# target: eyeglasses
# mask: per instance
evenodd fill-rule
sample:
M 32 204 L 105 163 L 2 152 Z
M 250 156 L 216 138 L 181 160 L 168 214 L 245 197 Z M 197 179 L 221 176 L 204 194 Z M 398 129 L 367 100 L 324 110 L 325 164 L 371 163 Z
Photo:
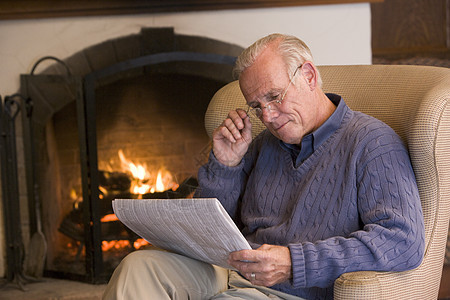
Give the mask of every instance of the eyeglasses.
M 277 109 L 278 110 L 280 105 L 281 105 L 288 90 L 293 81 L 298 70 L 301 69 L 302 65 L 301 63 L 296 69 L 288 85 L 282 94 L 281 98 L 279 99 L 272 100 L 267 103 L 263 106 L 255 106 L 257 107 L 248 106 L 247 113 L 246 111 L 247 115 L 249 112 L 253 114 L 257 117 L 260 118 L 263 114 L 263 109 L 266 109 L 269 113 L 273 110 Z

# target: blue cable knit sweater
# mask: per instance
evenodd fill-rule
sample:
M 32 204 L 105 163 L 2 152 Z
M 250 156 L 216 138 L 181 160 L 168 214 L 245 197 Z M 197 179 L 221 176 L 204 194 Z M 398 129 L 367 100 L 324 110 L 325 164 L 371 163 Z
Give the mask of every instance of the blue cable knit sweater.
M 364 270 L 387 271 L 403 271 L 417 267 L 421 262 L 424 251 L 424 224 L 418 192 L 408 153 L 400 139 L 390 127 L 370 116 L 351 110 L 343 103 L 344 111 L 337 129 L 301 164 L 296 164 L 288 150 L 266 129 L 252 143 L 242 162 L 237 167 L 227 167 L 219 163 L 211 152 L 209 162 L 199 170 L 199 187 L 196 197 L 217 197 L 236 222 L 252 246 L 256 248 L 265 243 L 288 246 L 291 254 L 293 276 L 291 280 L 274 286 L 272 288 L 308 299 L 333 299 L 333 281 L 343 273 Z

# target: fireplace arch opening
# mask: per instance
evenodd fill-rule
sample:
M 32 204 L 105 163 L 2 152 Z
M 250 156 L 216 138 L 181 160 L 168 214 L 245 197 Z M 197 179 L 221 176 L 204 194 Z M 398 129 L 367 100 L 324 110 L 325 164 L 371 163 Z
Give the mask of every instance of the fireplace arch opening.
M 106 281 L 123 256 L 137 248 L 130 244 L 123 251 L 111 254 L 106 252 L 104 245 L 114 239 L 133 242 L 136 238 L 115 222 L 102 222 L 102 218 L 110 212 L 109 202 L 112 197 L 125 191 L 135 196 L 129 189 L 135 179 L 122 175 L 131 173 L 124 169 L 124 163 L 146 166 L 148 175 L 157 175 L 159 170 L 167 171 L 172 178 L 172 186 L 153 192 L 166 193 L 172 191 L 195 177 L 197 169 L 207 156 L 209 139 L 204 130 L 203 117 L 210 99 L 216 90 L 233 80 L 231 72 L 235 57 L 242 51 L 241 47 L 206 38 L 177 35 L 172 28 L 142 29 L 140 34 L 119 38 L 90 47 L 64 60 L 66 67 L 56 63 L 37 75 L 22 75 L 21 92 L 34 103 L 32 118 L 23 118 L 24 129 L 31 128 L 24 136 L 27 159 L 29 207 L 33 211 L 36 191 L 42 204 L 42 227 L 49 246 L 45 268 L 46 275 L 98 283 Z M 34 232 L 37 226 L 34 214 L 30 212 L 30 233 Z M 151 185 L 156 179 L 143 178 L 143 184 Z M 108 184 L 111 191 L 101 190 Z M 151 194 L 150 189 L 143 194 Z

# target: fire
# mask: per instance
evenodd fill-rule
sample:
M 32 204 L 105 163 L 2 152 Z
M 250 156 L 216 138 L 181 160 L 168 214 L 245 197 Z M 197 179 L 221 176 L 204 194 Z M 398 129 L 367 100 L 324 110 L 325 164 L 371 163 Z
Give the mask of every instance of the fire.
M 174 181 L 172 176 L 171 173 L 162 168 L 160 169 L 159 169 L 157 174 L 155 183 L 150 190 L 151 193 L 160 192 L 162 192 L 170 189 L 175 190 L 180 186 L 175 182 Z
M 70 196 L 69 196 L 73 203 L 73 207 L 76 209 L 78 209 L 82 201 L 82 197 L 78 195 L 75 189 L 73 187 L 70 191 Z
M 147 183 L 150 179 L 150 174 L 147 170 L 147 166 L 144 164 L 136 164 L 126 158 L 122 150 L 119 150 L 118 153 L 121 163 L 122 170 L 131 174 L 132 178 L 132 183 L 130 188 L 130 192 L 134 194 L 144 194 L 150 192 L 151 186 Z
M 103 241 L 102 244 L 102 251 L 107 251 L 111 249 L 121 249 L 130 246 L 130 242 L 127 240 L 115 240 L 111 241 Z M 138 240 L 134 241 L 133 245 L 135 249 L 139 249 L 144 246 L 149 245 L 149 244 L 146 240 L 142 239 L 136 239 Z
M 120 159 L 122 171 L 131 174 L 132 178 L 132 184 L 131 182 L 130 192 L 134 194 L 141 195 L 148 193 L 163 192 L 170 189 L 175 190 L 180 186 L 175 182 L 171 173 L 163 168 L 160 168 L 157 172 L 156 176 L 152 176 L 152 172 L 150 172 L 145 164 L 141 164 L 135 163 L 126 158 L 122 150 L 118 150 L 118 155 Z M 102 250 L 107 251 L 113 249 L 119 249 L 131 246 L 129 240 L 114 240 L 112 241 L 102 241 Z M 143 239 L 138 239 L 133 242 L 133 248 L 137 249 L 150 244 Z M 119 221 L 115 214 L 104 215 L 100 222 L 110 222 Z M 101 191 L 106 195 L 107 191 Z
M 132 176 L 132 183 L 130 189 L 130 193 L 142 195 L 148 193 L 162 192 L 166 190 L 170 189 L 174 190 L 178 188 L 178 184 L 175 183 L 171 174 L 171 173 L 162 168 L 159 169 L 156 176 L 156 179 L 152 178 L 151 174 L 146 165 L 147 164 L 136 164 L 126 158 L 122 150 L 119 150 L 118 153 L 123 171 L 130 173 Z
M 130 193 L 137 195 L 139 199 L 145 194 L 149 193 L 162 192 L 169 190 L 169 189 L 176 190 L 179 186 L 174 180 L 172 174 L 168 171 L 161 167 L 157 172 L 149 170 L 145 164 L 141 164 L 135 163 L 126 158 L 122 150 L 118 150 L 118 155 L 120 159 L 122 171 L 131 175 L 132 181 L 130 188 Z M 130 241 L 125 240 L 102 241 L 102 250 L 107 251 L 113 249 L 119 249 L 127 247 L 130 247 Z M 70 197 L 74 204 L 74 208 L 78 209 L 80 204 L 83 200 L 82 196 L 77 194 L 76 189 L 71 189 L 69 198 Z M 100 219 L 102 223 L 119 221 L 115 214 L 109 214 Z M 134 250 L 150 244 L 143 239 L 136 239 L 133 243 Z M 104 195 L 108 195 L 108 190 L 100 185 L 99 187 L 100 193 L 99 197 L 103 199 Z M 73 247 L 69 243 L 68 247 Z
M 107 214 L 109 215 L 105 215 L 102 219 L 101 217 L 101 222 L 109 222 L 118 221 L 118 219 L 116 215 L 114 214 Z
M 165 188 L 164 185 L 162 178 L 161 171 L 159 171 L 157 175 L 156 184 L 155 186 L 156 190 L 156 191 L 161 192 L 159 191 L 164 191 Z
M 120 249 L 125 247 L 129 247 L 130 243 L 128 240 L 113 240 L 111 241 L 102 241 L 102 249 L 103 251 L 107 251 L 111 249 Z M 104 216 L 101 220 L 102 223 L 107 222 L 112 222 L 117 221 L 119 220 L 115 214 L 109 214 Z M 138 249 L 149 244 L 146 240 L 142 239 L 138 239 L 134 241 L 133 245 L 135 249 Z
M 114 240 L 112 241 L 102 241 L 102 249 L 103 251 L 107 251 L 114 248 L 115 249 L 120 249 L 126 247 L 128 247 L 130 243 L 129 242 L 128 240 Z

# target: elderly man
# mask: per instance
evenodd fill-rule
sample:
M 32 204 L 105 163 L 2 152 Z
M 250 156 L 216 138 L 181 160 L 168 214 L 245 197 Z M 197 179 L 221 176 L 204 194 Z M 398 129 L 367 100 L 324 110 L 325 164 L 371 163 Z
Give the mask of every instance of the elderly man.
M 208 163 L 199 170 L 199 186 L 196 197 L 217 197 L 238 225 L 253 249 L 234 252 L 229 255 L 229 262 L 238 272 L 226 270 L 174 254 L 160 251 L 138 251 L 128 256 L 117 269 L 105 293 L 105 298 L 144 299 L 146 294 L 153 299 L 215 299 L 228 298 L 251 299 L 333 299 L 333 281 L 343 273 L 364 270 L 389 271 L 403 271 L 417 267 L 422 260 L 424 248 L 424 229 L 420 203 L 414 175 L 407 152 L 400 139 L 387 125 L 362 113 L 351 110 L 340 96 L 322 92 L 320 76 L 307 46 L 296 37 L 274 34 L 258 40 L 238 57 L 235 69 L 241 89 L 249 107 L 247 111 L 239 109 L 230 112 L 226 120 L 214 131 L 212 152 Z M 256 115 L 268 128 L 252 141 L 250 113 Z

